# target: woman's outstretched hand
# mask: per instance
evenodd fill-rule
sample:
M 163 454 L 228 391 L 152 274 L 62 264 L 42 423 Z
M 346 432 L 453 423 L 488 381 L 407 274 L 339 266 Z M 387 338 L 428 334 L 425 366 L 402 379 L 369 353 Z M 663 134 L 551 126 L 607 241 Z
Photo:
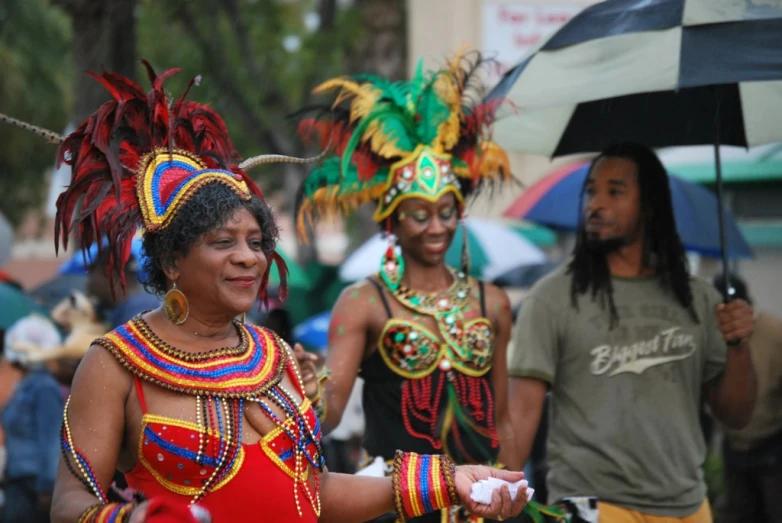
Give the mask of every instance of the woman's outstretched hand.
M 511 498 L 509 488 L 505 486 L 493 492 L 491 504 L 488 505 L 477 503 L 471 499 L 472 484 L 492 477 L 514 483 L 524 479 L 524 473 L 516 471 L 502 470 L 486 466 L 470 465 L 456 466 L 455 486 L 461 505 L 471 513 L 484 518 L 502 520 L 520 514 L 527 504 L 527 489 L 525 485 L 518 489 L 515 499 Z

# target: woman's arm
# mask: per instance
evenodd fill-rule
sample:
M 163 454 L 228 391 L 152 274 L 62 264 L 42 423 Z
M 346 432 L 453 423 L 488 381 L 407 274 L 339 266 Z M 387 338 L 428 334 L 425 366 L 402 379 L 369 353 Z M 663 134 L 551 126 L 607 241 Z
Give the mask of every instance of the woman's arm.
M 93 345 L 83 359 L 74 377 L 69 401 L 64 414 L 66 446 L 74 447 L 61 455 L 53 496 L 52 519 L 53 523 L 74 523 L 87 508 L 105 501 L 105 493 L 110 486 L 116 468 L 124 437 L 126 399 L 131 388 L 131 376 L 105 348 Z M 75 473 L 69 471 L 69 464 Z M 92 481 L 93 486 L 86 485 Z
M 324 434 L 331 432 L 340 422 L 354 385 L 364 356 L 373 303 L 378 299 L 376 290 L 367 281 L 346 288 L 341 294 L 332 311 L 329 329 L 326 366 L 331 372 L 330 378 L 323 382 L 320 401 L 324 403 L 325 419 L 321 420 Z
M 323 507 L 319 523 L 357 523 L 370 520 L 395 510 L 397 502 L 410 506 L 405 502 L 407 490 L 403 488 L 390 477 L 380 478 L 332 473 L 325 472 L 321 477 L 321 489 L 320 494 Z M 422 498 L 424 493 L 430 500 L 443 499 L 443 504 L 438 509 L 458 504 L 477 516 L 495 519 L 512 517 L 519 514 L 526 504 L 526 485 L 519 489 L 515 499 L 511 499 L 508 487 L 493 492 L 491 505 L 476 504 L 470 497 L 471 485 L 475 482 L 493 477 L 513 483 L 523 479 L 523 473 L 495 469 L 483 466 L 463 466 L 455 467 L 453 476 L 454 498 L 450 498 L 446 488 L 441 489 L 439 498 L 434 492 L 430 475 L 427 488 L 422 486 L 423 476 L 416 467 L 408 468 L 403 465 L 397 469 L 401 481 L 408 477 L 413 477 L 413 488 L 419 503 L 423 506 Z M 432 456 L 433 460 L 441 458 Z M 412 469 L 412 475 L 407 474 Z M 400 499 L 395 499 L 398 493 Z
M 495 328 L 494 353 L 492 363 L 492 383 L 494 395 L 495 416 L 500 448 L 499 461 L 506 466 L 516 463 L 513 429 L 508 408 L 508 379 L 507 350 L 512 324 L 512 319 L 509 298 L 503 290 L 493 285 L 486 285 L 485 289 L 486 293 L 487 312 Z

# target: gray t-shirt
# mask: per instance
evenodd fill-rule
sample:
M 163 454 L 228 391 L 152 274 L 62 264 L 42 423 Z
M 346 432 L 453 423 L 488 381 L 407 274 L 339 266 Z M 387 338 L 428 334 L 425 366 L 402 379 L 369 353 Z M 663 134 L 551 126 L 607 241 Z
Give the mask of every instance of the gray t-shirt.
M 654 515 L 682 517 L 696 511 L 707 495 L 701 467 L 707 454 L 698 418 L 703 384 L 722 374 L 727 350 L 717 327 L 713 308 L 721 300 L 715 289 L 699 277 L 691 280 L 694 308 L 700 323 L 696 323 L 670 292 L 662 289 L 655 278 L 612 279 L 613 294 L 619 317 L 618 324 L 609 330 L 610 314 L 588 293 L 579 297 L 577 310 L 571 305 L 570 290 L 571 277 L 562 267 L 537 284 L 524 300 L 515 328 L 514 340 L 508 356 L 510 376 L 539 378 L 550 385 L 550 422 L 547 445 L 549 502 L 568 496 L 596 496 L 604 501 Z

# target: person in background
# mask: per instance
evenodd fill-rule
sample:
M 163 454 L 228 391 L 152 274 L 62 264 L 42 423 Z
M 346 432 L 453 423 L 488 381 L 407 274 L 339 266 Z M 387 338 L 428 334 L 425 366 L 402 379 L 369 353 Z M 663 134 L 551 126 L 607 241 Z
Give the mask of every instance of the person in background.
M 9 364 L 4 358 L 5 340 L 5 329 L 0 328 L 0 414 L 20 377 L 20 372 L 14 369 L 13 365 Z M 0 422 L 0 521 L 2 521 L 2 515 L 5 497 L 4 487 L 5 483 L 5 472 L 7 460 L 7 455 L 5 443 L 5 436 Z
M 782 491 L 782 318 L 763 312 L 758 312 L 755 317 L 755 328 L 749 344 L 757 375 L 758 393 L 755 409 L 749 424 L 738 431 L 725 426 L 725 437 L 723 450 L 726 486 L 724 505 L 720 509 L 717 521 L 723 523 L 761 522 L 768 523 L 782 523 L 782 506 L 777 498 Z M 738 275 L 730 275 L 728 279 L 728 293 L 734 298 L 752 303 L 745 283 Z M 712 282 L 719 289 L 725 289 L 725 275 L 717 275 Z
M 59 385 L 43 364 L 44 358 L 38 357 L 31 361 L 31 354 L 35 351 L 48 351 L 54 356 L 61 343 L 60 335 L 53 323 L 41 316 L 33 315 L 22 318 L 14 323 L 5 334 L 4 361 L 18 371 L 20 378 L 2 411 L 1 419 L 7 453 L 5 500 L 2 519 L 3 523 L 48 523 L 54 484 L 60 452 L 60 433 L 64 400 Z
M 140 262 L 132 255 L 125 268 L 125 280 L 127 284 L 125 294 L 119 288 L 119 279 L 115 277 L 113 293 L 106 268 L 109 258 L 109 249 L 102 249 L 95 261 L 90 267 L 87 285 L 87 293 L 98 302 L 99 317 L 105 322 L 110 329 L 118 327 L 131 319 L 139 313 L 158 308 L 162 301 L 153 293 L 147 292 L 142 284 L 143 276 L 140 272 Z
M 549 502 L 562 500 L 584 519 L 602 523 L 667 522 L 707 523 L 712 521 L 702 467 L 707 453 L 698 416 L 702 395 L 720 422 L 737 429 L 748 424 L 756 398 L 756 380 L 749 349 L 754 320 L 751 307 L 742 299 L 723 304 L 717 291 L 706 281 L 689 275 L 685 252 L 676 229 L 667 172 L 654 152 L 644 145 L 626 142 L 609 146 L 592 162 L 582 193 L 583 207 L 573 256 L 566 268 L 556 270 L 537 284 L 525 299 L 517 319 L 513 351 L 509 354 L 510 400 L 518 458 L 511 468 L 521 468 L 528 458 L 546 396 L 550 389 L 550 421 L 547 444 Z

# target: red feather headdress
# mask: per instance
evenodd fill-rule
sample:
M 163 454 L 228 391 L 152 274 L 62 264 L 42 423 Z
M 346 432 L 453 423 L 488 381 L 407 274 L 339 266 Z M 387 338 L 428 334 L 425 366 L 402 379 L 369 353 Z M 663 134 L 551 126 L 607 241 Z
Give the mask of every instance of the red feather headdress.
M 124 289 L 124 269 L 131 255 L 131 242 L 139 227 L 151 233 L 164 229 L 186 201 L 205 184 L 223 183 L 243 198 L 262 197 L 262 192 L 244 170 L 258 165 L 277 162 L 302 163 L 317 159 L 302 159 L 278 155 L 264 155 L 251 158 L 241 163 L 222 118 L 210 107 L 185 99 L 190 89 L 200 78 L 193 78 L 178 100 L 169 100 L 163 89 L 164 81 L 181 69 L 170 69 L 157 76 L 147 61 L 143 61 L 153 88 L 147 94 L 132 80 L 111 72 L 88 73 L 108 90 L 113 98 L 101 106 L 66 138 L 0 114 L 0 120 L 26 128 L 54 142 L 60 142 L 57 164 L 67 163 L 72 169 L 71 183 L 58 198 L 55 228 L 55 247 L 58 252 L 60 240 L 66 250 L 70 234 L 76 232 L 84 249 L 97 241 L 100 249 L 108 248 L 110 279 L 118 272 Z M 278 263 L 281 296 L 285 297 L 287 269 L 282 257 L 275 251 L 267 255 L 269 263 L 261 285 L 260 298 L 264 300 L 272 262 Z M 100 245 L 105 238 L 108 246 Z

